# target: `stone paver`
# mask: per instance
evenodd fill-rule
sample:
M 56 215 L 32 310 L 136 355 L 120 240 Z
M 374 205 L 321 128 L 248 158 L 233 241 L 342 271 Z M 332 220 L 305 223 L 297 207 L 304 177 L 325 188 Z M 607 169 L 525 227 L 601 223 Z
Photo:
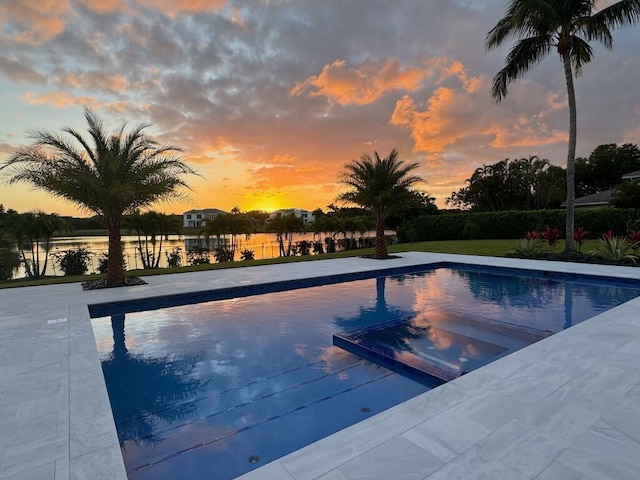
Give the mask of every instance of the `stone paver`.
M 640 442 L 640 299 L 636 299 L 522 350 L 293 453 L 241 477 L 245 480 L 297 479 L 352 480 L 363 478 L 460 479 L 508 479 L 595 478 L 638 479 Z M 126 477 L 86 305 L 239 286 L 448 261 L 640 279 L 640 269 L 407 252 L 399 259 L 384 262 L 355 258 L 148 277 L 148 286 L 82 292 L 78 284 L 0 289 L 0 479 L 122 479 Z

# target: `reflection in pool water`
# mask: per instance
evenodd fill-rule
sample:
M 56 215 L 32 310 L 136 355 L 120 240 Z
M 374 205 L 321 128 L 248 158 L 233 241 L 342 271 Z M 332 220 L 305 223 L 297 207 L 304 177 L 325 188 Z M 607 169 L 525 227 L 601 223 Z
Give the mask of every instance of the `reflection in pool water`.
M 477 270 L 442 268 L 427 271 L 302 289 L 92 319 L 129 479 L 168 479 L 233 478 L 436 386 L 440 381 L 418 383 L 332 345 L 332 336 L 341 332 L 373 329 L 371 339 L 394 348 L 400 361 L 414 358 L 467 372 L 500 355 L 586 319 L 638 295 L 638 289 L 583 282 L 505 275 Z M 384 333 L 383 324 L 395 328 Z

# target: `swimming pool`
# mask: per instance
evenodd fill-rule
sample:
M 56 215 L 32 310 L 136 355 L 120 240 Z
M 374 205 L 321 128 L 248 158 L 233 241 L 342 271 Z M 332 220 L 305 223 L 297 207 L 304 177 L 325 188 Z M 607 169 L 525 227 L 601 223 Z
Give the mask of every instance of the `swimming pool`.
M 427 381 L 419 384 L 352 355 L 331 344 L 333 334 L 362 330 L 399 319 L 408 319 L 412 327 L 426 329 L 429 346 L 443 351 L 454 346 L 459 359 L 474 360 L 474 345 L 452 341 L 462 335 L 442 319 L 454 316 L 469 322 L 491 321 L 509 331 L 543 332 L 542 336 L 570 326 L 638 295 L 633 285 L 605 284 L 567 276 L 531 278 L 530 272 L 525 276 L 507 276 L 500 270 L 438 268 L 427 271 L 186 306 L 146 312 L 126 313 L 126 330 L 122 311 L 111 318 L 95 318 L 93 324 L 126 463 L 130 478 L 231 478 L 431 388 Z

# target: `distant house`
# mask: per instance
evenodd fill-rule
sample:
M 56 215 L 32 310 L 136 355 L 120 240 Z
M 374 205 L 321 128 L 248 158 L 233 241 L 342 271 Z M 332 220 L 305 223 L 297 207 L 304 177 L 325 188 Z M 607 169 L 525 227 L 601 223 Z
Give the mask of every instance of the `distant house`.
M 277 214 L 281 214 L 282 216 L 289 215 L 293 214 L 296 218 L 301 218 L 304 225 L 308 225 L 313 223 L 315 219 L 313 213 L 307 210 L 294 208 L 288 209 L 281 209 L 270 213 L 269 219 L 273 219 Z
M 195 209 L 187 211 L 183 213 L 183 227 L 199 227 L 206 223 L 206 219 L 212 219 L 221 214 L 229 213 L 219 209 L 211 208 L 205 209 Z
M 604 207 L 608 205 L 609 201 L 612 197 L 615 190 L 613 189 L 609 189 L 607 190 L 588 195 L 582 197 L 576 198 L 574 202 L 575 208 L 591 208 Z M 561 203 L 561 208 L 566 208 L 566 202 Z
M 622 178 L 622 180 L 640 180 L 640 170 L 623 175 Z
M 576 198 L 574 202 L 575 208 L 595 208 L 608 206 L 611 199 L 615 192 L 615 188 L 611 188 L 603 191 L 581 197 Z M 621 178 L 622 181 L 630 180 L 635 181 L 640 181 L 640 170 L 623 175 Z M 566 202 L 564 202 L 559 206 L 562 208 L 566 208 Z

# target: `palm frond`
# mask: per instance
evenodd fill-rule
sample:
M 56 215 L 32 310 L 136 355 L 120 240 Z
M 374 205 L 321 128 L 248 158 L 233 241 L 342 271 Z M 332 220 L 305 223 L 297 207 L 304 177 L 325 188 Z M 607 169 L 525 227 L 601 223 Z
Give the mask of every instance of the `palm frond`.
M 580 76 L 583 65 L 590 63 L 593 57 L 593 51 L 590 45 L 582 39 L 576 36 L 572 37 L 572 46 L 570 54 L 571 62 L 574 68 L 576 76 Z
M 387 157 L 381 158 L 376 151 L 373 158 L 365 153 L 358 160 L 353 160 L 345 166 L 345 170 L 340 182 L 351 189 L 339 195 L 337 200 L 358 205 L 371 211 L 378 220 L 384 219 L 387 211 L 394 204 L 402 201 L 409 187 L 422 180 L 418 175 L 408 175 L 418 167 L 418 163 L 406 164 L 399 160 L 397 150 L 393 149 Z
M 553 39 L 548 36 L 542 36 L 523 39 L 516 43 L 509 53 L 505 63 L 505 67 L 497 73 L 493 80 L 492 95 L 498 103 L 508 94 L 508 85 L 513 81 L 522 76 L 534 65 L 543 59 L 549 52 L 553 46 Z
M 605 25 L 608 28 L 614 28 L 636 24 L 640 19 L 640 0 L 622 0 L 592 15 L 591 18 L 595 28 L 600 28 Z

